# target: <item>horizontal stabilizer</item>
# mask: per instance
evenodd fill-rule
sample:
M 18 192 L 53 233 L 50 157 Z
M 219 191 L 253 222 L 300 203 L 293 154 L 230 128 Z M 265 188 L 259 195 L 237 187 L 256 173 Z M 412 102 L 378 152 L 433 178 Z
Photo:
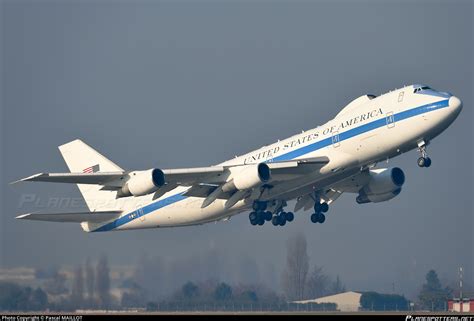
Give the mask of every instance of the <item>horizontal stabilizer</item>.
M 106 185 L 106 182 L 113 181 L 111 180 L 119 179 L 124 176 L 124 172 L 99 172 L 95 173 L 41 173 L 30 176 L 11 183 L 12 184 L 24 181 L 30 181 L 51 182 L 62 183 L 83 184 L 87 184 Z
M 123 211 L 97 211 L 95 212 L 88 212 L 66 213 L 30 213 L 21 215 L 16 217 L 17 219 L 34 220 L 40 221 L 63 222 L 69 222 L 80 223 L 85 222 L 98 223 L 107 221 L 118 217 Z

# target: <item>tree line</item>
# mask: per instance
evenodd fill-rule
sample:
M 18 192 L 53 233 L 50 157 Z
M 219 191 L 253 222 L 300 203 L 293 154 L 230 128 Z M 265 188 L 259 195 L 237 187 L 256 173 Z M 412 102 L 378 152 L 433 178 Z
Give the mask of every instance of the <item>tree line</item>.
M 231 283 L 216 279 L 201 281 L 188 280 L 181 284 L 178 288 L 164 296 L 159 297 L 146 286 L 153 278 L 143 276 L 151 269 L 152 275 L 158 275 L 162 272 L 153 265 L 138 265 L 134 276 L 124 280 L 115 286 L 122 295 L 116 296 L 111 294 L 111 281 L 109 264 L 106 256 L 102 255 L 95 265 L 88 258 L 85 263 L 75 266 L 71 280 L 56 269 L 50 270 L 37 269 L 36 274 L 37 279 L 44 282 L 37 287 L 24 286 L 10 282 L 0 282 L 0 311 L 72 311 L 78 309 L 146 309 L 151 311 L 162 310 L 191 310 L 195 309 L 208 310 L 216 309 L 231 310 L 323 310 L 327 311 L 336 309 L 335 304 L 298 304 L 293 302 L 322 297 L 347 291 L 339 276 L 331 277 L 324 271 L 323 267 L 316 264 L 310 267 L 310 260 L 304 235 L 300 233 L 291 236 L 286 243 L 286 261 L 281 276 L 281 292 L 276 291 L 277 286 L 267 287 L 257 281 L 252 283 Z M 446 308 L 447 299 L 452 297 L 453 289 L 442 285 L 435 271 L 431 269 L 427 274 L 416 301 L 415 309 L 442 310 Z M 362 292 L 361 305 L 362 310 L 408 310 L 410 302 L 400 295 L 371 292 Z M 161 286 L 159 281 L 152 284 L 151 290 Z
M 36 278 L 40 280 L 45 280 L 44 284 L 34 289 L 29 286 L 24 286 L 11 282 L 4 281 L 0 283 L 0 310 L 7 311 L 42 311 L 46 310 L 59 311 L 67 311 L 84 308 L 93 309 L 106 309 L 111 307 L 112 303 L 110 292 L 110 272 L 107 257 L 103 254 L 94 267 L 88 258 L 84 267 L 80 264 L 75 268 L 71 286 L 69 288 L 66 275 L 55 269 L 48 271 L 40 269 L 36 271 Z

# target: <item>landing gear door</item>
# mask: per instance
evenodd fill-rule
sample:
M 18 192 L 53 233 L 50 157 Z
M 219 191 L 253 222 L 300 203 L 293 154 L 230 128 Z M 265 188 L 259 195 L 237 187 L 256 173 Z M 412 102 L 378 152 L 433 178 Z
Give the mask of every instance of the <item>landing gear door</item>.
M 395 125 L 395 121 L 393 112 L 390 112 L 386 113 L 386 123 L 388 128 L 393 128 Z
M 136 212 L 139 217 L 141 222 L 144 222 L 145 221 L 145 217 L 143 207 L 140 203 L 139 206 L 139 207 L 136 211 Z

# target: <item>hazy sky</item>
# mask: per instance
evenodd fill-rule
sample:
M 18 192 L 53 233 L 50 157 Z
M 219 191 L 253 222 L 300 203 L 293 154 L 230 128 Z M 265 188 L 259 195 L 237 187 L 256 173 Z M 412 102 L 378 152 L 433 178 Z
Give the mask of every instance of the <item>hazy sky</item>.
M 267 279 L 266 271 L 278 278 L 285 260 L 285 242 L 291 233 L 302 231 L 308 239 L 308 250 L 313 264 L 323 265 L 332 275 L 340 274 L 349 289 L 391 291 L 395 281 L 397 291 L 411 293 L 420 285 L 427 270 L 434 267 L 443 278 L 455 279 L 459 265 L 465 266 L 467 279 L 472 279 L 473 267 L 473 130 L 473 1 L 301 1 L 179 1 L 175 2 L 141 1 L 1 1 L 1 112 L 2 118 L 1 161 L 2 200 L 0 265 L 5 266 L 46 266 L 57 263 L 75 264 L 105 252 L 113 264 L 135 264 L 142 253 L 174 260 L 183 260 L 217 251 L 240 262 L 256 262 Z M 433 164 L 429 169 L 418 169 L 415 150 L 391 160 L 389 166 L 400 166 L 406 173 L 406 183 L 400 196 L 386 203 L 357 205 L 353 194 L 344 195 L 332 207 L 324 225 L 310 223 L 309 213 L 298 213 L 294 222 L 281 229 L 268 224 L 261 227 L 250 226 L 247 213 L 234 217 L 230 222 L 183 228 L 85 234 L 78 225 L 20 221 L 13 219 L 18 214 L 40 209 L 37 205 L 19 206 L 22 197 L 32 194 L 43 202 L 50 196 L 80 197 L 75 186 L 29 183 L 10 186 L 8 182 L 42 171 L 67 171 L 56 146 L 77 138 L 82 139 L 126 169 L 171 168 L 211 165 L 326 122 L 355 97 L 368 93 L 378 94 L 412 83 L 425 83 L 437 89 L 452 92 L 463 100 L 464 108 L 458 119 L 428 147 Z

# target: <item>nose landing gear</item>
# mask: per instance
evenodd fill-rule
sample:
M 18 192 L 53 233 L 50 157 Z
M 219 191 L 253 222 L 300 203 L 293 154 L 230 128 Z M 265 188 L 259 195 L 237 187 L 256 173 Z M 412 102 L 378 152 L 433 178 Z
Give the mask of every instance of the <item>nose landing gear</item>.
M 427 154 L 426 149 L 427 144 L 423 141 L 418 144 L 419 146 L 418 150 L 421 154 L 421 157 L 418 158 L 417 163 L 419 167 L 430 167 L 431 165 L 431 158 L 429 158 Z

